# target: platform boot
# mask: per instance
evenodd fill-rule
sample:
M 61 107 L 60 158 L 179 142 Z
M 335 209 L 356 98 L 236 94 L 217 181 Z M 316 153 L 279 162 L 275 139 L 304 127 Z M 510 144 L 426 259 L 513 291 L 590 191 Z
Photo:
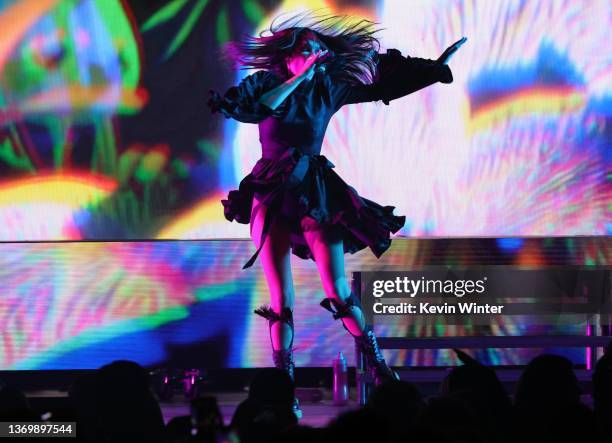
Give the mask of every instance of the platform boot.
M 271 342 L 272 340 L 272 325 L 278 321 L 282 321 L 289 325 L 291 332 L 291 341 L 289 347 L 286 349 L 275 350 L 272 343 L 272 356 L 275 367 L 282 370 L 288 374 L 295 386 L 295 364 L 293 358 L 293 344 L 294 328 L 292 310 L 287 307 L 283 308 L 280 315 L 273 311 L 271 307 L 262 306 L 254 311 L 257 314 L 268 320 Z M 294 413 L 298 419 L 302 418 L 302 411 L 300 408 L 298 399 L 294 396 L 292 408 Z
M 365 324 L 362 330 L 361 336 L 354 336 L 344 323 L 344 318 L 351 318 L 356 319 L 363 316 L 360 300 L 352 291 L 349 297 L 342 305 L 335 299 L 326 298 L 320 303 L 322 307 L 331 312 L 335 320 L 342 319 L 343 326 L 353 337 L 357 346 L 365 356 L 367 371 L 374 380 L 376 385 L 389 381 L 395 381 L 399 380 L 399 375 L 388 366 L 380 351 L 376 336 L 371 326 Z

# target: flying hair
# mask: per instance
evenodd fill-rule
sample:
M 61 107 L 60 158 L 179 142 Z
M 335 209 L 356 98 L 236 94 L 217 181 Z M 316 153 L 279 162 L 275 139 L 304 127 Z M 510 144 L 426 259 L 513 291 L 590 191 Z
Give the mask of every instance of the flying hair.
M 222 49 L 223 57 L 232 63 L 235 69 L 260 69 L 272 71 L 283 78 L 290 77 L 285 61 L 299 46 L 307 38 L 317 37 L 323 49 L 328 49 L 328 54 L 323 62 L 328 73 L 353 83 L 369 84 L 373 81 L 376 71 L 376 60 L 380 45 L 379 40 L 373 35 L 381 30 L 376 27 L 377 23 L 364 19 L 358 19 L 345 15 L 333 15 L 307 11 L 292 16 L 282 21 L 278 20 L 283 16 L 275 17 L 269 28 L 261 32 L 257 36 L 245 35 L 241 39 L 226 43 Z

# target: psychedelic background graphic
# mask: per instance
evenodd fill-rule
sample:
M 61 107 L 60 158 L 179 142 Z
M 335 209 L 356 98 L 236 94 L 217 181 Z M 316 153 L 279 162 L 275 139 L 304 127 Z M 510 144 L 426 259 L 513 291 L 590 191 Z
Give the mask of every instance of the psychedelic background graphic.
M 543 254 L 542 265 L 548 265 L 546 240 L 558 249 L 557 236 L 589 236 L 563 247 L 564 264 L 609 264 L 610 247 L 604 236 L 612 232 L 610 170 L 612 51 L 605 45 L 612 22 L 609 0 L 574 1 L 398 0 L 393 1 L 203 0 L 141 1 L 129 0 L 0 0 L 0 241 L 0 325 L 0 368 L 90 368 L 114 358 L 131 356 L 146 364 L 179 363 L 193 350 L 200 350 L 203 365 L 239 367 L 269 365 L 267 329 L 249 313 L 266 299 L 266 285 L 259 268 L 241 272 L 241 265 L 252 252 L 247 226 L 225 221 L 220 201 L 252 167 L 261 154 L 256 127 L 211 115 L 205 104 L 209 87 L 222 91 L 245 76 L 220 63 L 217 50 L 225 41 L 264 29 L 280 13 L 309 8 L 364 17 L 381 23 L 381 45 L 416 57 L 434 58 L 464 34 L 469 39 L 450 63 L 455 83 L 434 86 L 389 104 L 375 103 L 344 106 L 331 121 L 322 150 L 342 177 L 366 197 L 395 206 L 408 220 L 387 257 L 378 261 L 367 251 L 346 258 L 349 269 L 414 265 L 416 260 L 435 260 L 426 251 L 436 242 L 425 237 L 513 237 L 486 248 L 489 262 L 515 263 L 522 254 Z M 298 300 L 298 365 L 326 366 L 335 354 L 325 343 L 343 343 L 347 353 L 353 351 L 343 329 L 316 306 L 323 295 L 311 262 L 294 262 Z M 418 352 L 389 354 L 393 364 L 446 364 L 450 358 L 446 352 Z M 525 350 L 493 351 L 480 357 L 492 363 L 518 363 L 528 358 Z M 468 333 L 439 326 L 408 331 L 417 335 Z M 530 333 L 519 325 L 491 326 L 490 334 Z M 452 265 L 470 265 L 463 254 L 440 253 Z M 552 237 L 531 243 L 518 237 Z
M 118 358 L 133 359 L 150 366 L 199 367 L 209 368 L 269 366 L 271 361 L 267 323 L 251 311 L 267 301 L 267 286 L 260 272 L 245 272 L 240 269 L 252 252 L 248 240 L 205 240 L 201 241 L 24 243 L 0 243 L 0 282 L 2 289 L 0 300 L 0 369 L 59 369 L 94 368 Z M 397 239 L 380 260 L 366 250 L 347 256 L 346 271 L 414 269 L 427 265 L 462 267 L 482 265 L 502 265 L 531 268 L 565 265 L 597 266 L 609 264 L 612 253 L 609 240 L 602 237 L 578 237 L 574 238 L 486 239 Z M 295 291 L 296 363 L 300 366 L 328 366 L 341 349 L 350 363 L 354 362 L 352 337 L 318 303 L 324 296 L 313 261 L 294 260 Z M 586 316 L 574 316 L 571 324 L 536 316 L 495 318 L 490 325 L 448 326 L 430 319 L 408 321 L 391 317 L 376 326 L 378 335 L 424 337 L 468 335 L 585 334 Z M 447 351 L 415 350 L 382 351 L 393 365 L 445 365 L 457 362 Z M 491 364 L 522 364 L 542 350 L 491 349 L 474 351 L 476 358 Z M 585 361 L 585 349 L 550 349 L 581 363 Z

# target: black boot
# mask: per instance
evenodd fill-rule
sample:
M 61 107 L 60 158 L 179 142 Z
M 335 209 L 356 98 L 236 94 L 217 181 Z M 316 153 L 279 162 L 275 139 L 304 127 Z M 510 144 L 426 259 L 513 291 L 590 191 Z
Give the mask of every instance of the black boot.
M 268 320 L 271 341 L 272 341 L 271 330 L 274 323 L 278 321 L 282 321 L 288 324 L 291 330 L 291 343 L 287 349 L 273 350 L 272 354 L 275 367 L 282 370 L 288 374 L 295 386 L 295 364 L 293 358 L 293 339 L 294 329 L 292 312 L 290 308 L 284 308 L 279 315 L 270 308 L 263 306 L 253 311 Z M 303 414 L 299 406 L 298 398 L 294 396 L 293 407 L 293 411 L 297 418 L 301 419 Z
M 373 379 L 374 378 L 376 385 L 389 381 L 395 381 L 399 380 L 399 375 L 388 366 L 380 351 L 374 331 L 370 326 L 366 326 L 365 330 L 361 336 L 355 338 L 355 340 L 364 354 L 368 368 L 370 368 Z
M 358 347 L 364 355 L 366 360 L 367 369 L 375 381 L 376 385 L 389 381 L 394 381 L 399 380 L 399 375 L 388 366 L 380 351 L 375 334 L 371 326 L 366 324 L 360 336 L 353 335 L 343 322 L 343 326 L 353 336 Z M 360 300 L 352 292 L 342 306 L 336 299 L 326 298 L 319 304 L 332 313 L 334 319 L 354 318 L 363 315 L 361 308 Z
M 295 364 L 293 360 L 293 352 L 291 348 L 284 350 L 273 350 L 273 360 L 275 367 L 281 369 L 289 375 L 293 382 L 295 382 L 294 372 L 295 370 Z

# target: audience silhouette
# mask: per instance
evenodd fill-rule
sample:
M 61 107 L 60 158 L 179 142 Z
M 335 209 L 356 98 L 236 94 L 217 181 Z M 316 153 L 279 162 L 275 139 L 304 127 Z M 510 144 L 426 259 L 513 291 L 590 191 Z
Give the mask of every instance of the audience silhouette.
M 165 426 L 159 402 L 151 389 L 148 372 L 134 361 L 115 361 L 76 379 L 69 390 L 72 420 L 77 422 L 77 438 L 71 441 L 92 442 L 126 442 L 177 443 L 184 442 L 279 443 L 283 442 L 310 443 L 345 442 L 432 443 L 581 442 L 612 442 L 612 350 L 610 346 L 596 364 L 592 376 L 592 406 L 582 403 L 580 386 L 571 362 L 563 356 L 544 354 L 534 358 L 523 370 L 512 398 L 508 393 L 492 368 L 483 365 L 464 352 L 455 350 L 462 365 L 451 369 L 441 384 L 439 394 L 423 398 L 416 386 L 405 381 L 390 381 L 375 388 L 365 407 L 352 409 L 330 418 L 327 427 L 317 428 L 298 424 L 292 409 L 294 394 L 293 382 L 284 371 L 274 368 L 260 370 L 250 384 L 248 397 L 238 405 L 228 426 L 224 424 L 220 409 L 214 397 L 199 397 L 192 400 L 190 415 L 172 418 Z M 0 382 L 0 421 L 21 422 L 48 419 L 32 408 L 25 394 L 15 387 Z M 67 410 L 62 410 L 62 419 L 66 420 Z

